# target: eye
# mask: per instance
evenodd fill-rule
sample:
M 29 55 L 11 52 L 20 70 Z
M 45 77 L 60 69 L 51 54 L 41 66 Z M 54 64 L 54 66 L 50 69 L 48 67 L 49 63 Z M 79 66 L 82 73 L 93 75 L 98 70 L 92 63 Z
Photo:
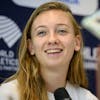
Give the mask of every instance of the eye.
M 36 33 L 38 34 L 37 35 L 41 37 L 45 36 L 47 32 L 45 31 L 40 31 Z
M 62 35 L 66 35 L 64 34 L 68 33 L 66 29 L 58 29 L 57 32 L 58 33 Z

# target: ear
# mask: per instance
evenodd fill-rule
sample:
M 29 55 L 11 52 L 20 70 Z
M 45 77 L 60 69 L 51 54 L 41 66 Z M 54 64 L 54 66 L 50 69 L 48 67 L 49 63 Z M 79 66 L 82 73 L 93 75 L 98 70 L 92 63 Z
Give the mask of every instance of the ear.
M 28 39 L 27 42 L 27 46 L 30 53 L 30 55 L 34 55 L 35 53 L 34 54 L 33 44 L 31 39 Z
M 76 37 L 75 35 L 75 51 L 79 51 L 81 47 L 81 38 L 78 34 Z

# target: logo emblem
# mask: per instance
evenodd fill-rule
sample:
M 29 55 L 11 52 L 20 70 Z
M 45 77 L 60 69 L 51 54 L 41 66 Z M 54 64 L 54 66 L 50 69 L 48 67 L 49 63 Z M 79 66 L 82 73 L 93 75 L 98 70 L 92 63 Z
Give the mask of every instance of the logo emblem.
M 16 23 L 12 20 L 5 16 L 2 16 L 1 14 L 0 19 L 0 39 L 1 37 L 10 49 L 17 41 L 21 36 L 21 31 Z
M 91 34 L 93 34 L 96 38 L 100 39 L 100 10 L 99 10 L 90 16 L 85 17 L 82 21 L 81 23 L 84 28 L 91 32 Z

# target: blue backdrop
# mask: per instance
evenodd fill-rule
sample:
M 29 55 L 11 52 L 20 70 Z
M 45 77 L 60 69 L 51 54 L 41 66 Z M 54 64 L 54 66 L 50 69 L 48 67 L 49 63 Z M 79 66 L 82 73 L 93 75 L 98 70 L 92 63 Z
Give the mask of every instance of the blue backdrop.
M 34 0 L 27 1 L 29 0 L 0 0 L 0 83 L 10 76 L 15 73 L 18 68 L 18 61 L 17 57 L 19 41 L 21 37 L 21 34 L 26 23 L 28 19 L 32 12 L 35 8 L 36 7 L 43 2 L 42 0 L 38 1 Z M 74 10 L 73 6 L 74 6 L 76 7 L 75 11 L 73 11 L 75 17 L 78 22 L 82 27 L 82 33 L 84 40 L 84 45 L 85 45 L 83 50 L 84 62 L 85 67 L 89 81 L 89 87 L 90 91 L 96 95 L 96 75 L 95 77 L 96 69 L 96 48 L 97 46 L 100 42 L 100 5 L 100 1 L 98 0 L 61 0 L 62 1 L 66 3 L 70 6 L 71 6 L 72 10 Z M 87 1 L 88 8 L 92 6 L 92 2 L 95 2 L 97 4 L 96 7 L 95 11 L 94 11 L 90 13 L 89 12 L 87 8 L 84 8 L 85 7 L 83 4 L 83 10 L 81 9 L 83 12 L 83 14 L 81 14 L 76 6 L 79 6 L 79 3 L 81 6 L 81 1 Z M 44 0 L 47 1 L 53 1 L 51 0 Z M 84 13 L 85 9 L 87 12 Z M 33 2 L 33 6 L 32 4 L 31 2 Z M 80 5 L 79 10 L 81 7 Z M 92 11 L 92 9 L 89 10 Z M 92 1 L 90 2 L 88 1 Z

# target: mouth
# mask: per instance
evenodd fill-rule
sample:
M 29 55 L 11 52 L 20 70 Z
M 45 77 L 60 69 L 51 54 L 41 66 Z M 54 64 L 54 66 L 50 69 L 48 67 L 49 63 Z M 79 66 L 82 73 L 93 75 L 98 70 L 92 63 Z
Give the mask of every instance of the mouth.
M 49 49 L 45 50 L 45 53 L 50 54 L 58 54 L 62 52 L 64 50 L 59 48 L 55 48 L 53 49 Z

